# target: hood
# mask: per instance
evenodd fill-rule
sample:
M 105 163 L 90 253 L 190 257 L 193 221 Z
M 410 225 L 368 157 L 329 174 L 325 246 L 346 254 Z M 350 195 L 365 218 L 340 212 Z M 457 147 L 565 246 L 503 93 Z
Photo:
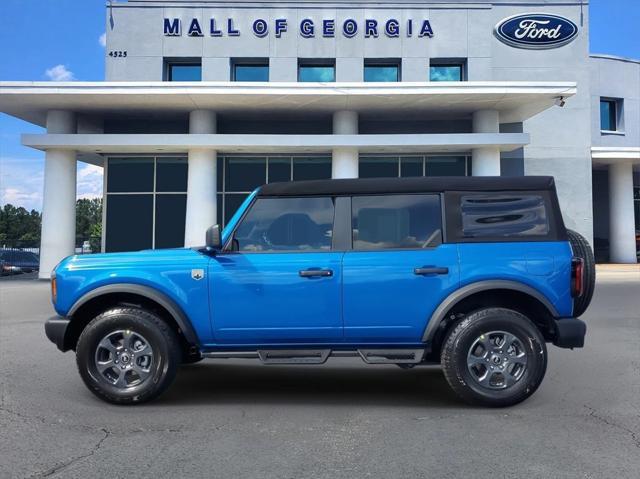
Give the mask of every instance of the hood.
M 130 267 L 137 265 L 150 265 L 171 264 L 177 262 L 183 262 L 185 259 L 199 257 L 203 254 L 197 250 L 189 248 L 177 248 L 175 249 L 166 249 L 146 250 L 131 252 L 105 253 L 95 254 L 74 255 L 66 258 L 56 267 L 56 271 L 65 270 L 71 271 L 84 269 Z

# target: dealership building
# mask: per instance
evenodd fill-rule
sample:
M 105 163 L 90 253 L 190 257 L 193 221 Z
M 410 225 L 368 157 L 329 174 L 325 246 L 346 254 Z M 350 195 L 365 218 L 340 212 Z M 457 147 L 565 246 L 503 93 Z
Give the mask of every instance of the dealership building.
M 128 0 L 106 5 L 106 82 L 0 82 L 0 111 L 46 128 L 42 134 L 23 134 L 24 145 L 46 152 L 40 277 L 48 277 L 55 263 L 75 250 L 76 161 L 104 167 L 103 251 L 202 245 L 207 226 L 226 222 L 252 189 L 267 182 L 329 178 L 468 175 L 489 176 L 554 175 L 565 223 L 591 240 L 600 261 L 636 263 L 636 233 L 640 228 L 640 60 L 589 54 L 589 2 L 564 0 L 350 1 Z

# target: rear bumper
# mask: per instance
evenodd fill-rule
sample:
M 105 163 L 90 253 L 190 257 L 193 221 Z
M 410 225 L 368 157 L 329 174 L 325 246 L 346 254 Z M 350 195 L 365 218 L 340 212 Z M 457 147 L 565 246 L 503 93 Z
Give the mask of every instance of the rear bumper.
M 45 331 L 47 338 L 57 346 L 59 350 L 64 352 L 68 350 L 65 346 L 65 340 L 66 334 L 70 321 L 69 319 L 58 317 L 60 316 L 55 316 L 48 319 L 45 324 Z
M 587 328 L 585 322 L 577 318 L 562 318 L 555 321 L 555 337 L 553 344 L 561 348 L 583 348 Z

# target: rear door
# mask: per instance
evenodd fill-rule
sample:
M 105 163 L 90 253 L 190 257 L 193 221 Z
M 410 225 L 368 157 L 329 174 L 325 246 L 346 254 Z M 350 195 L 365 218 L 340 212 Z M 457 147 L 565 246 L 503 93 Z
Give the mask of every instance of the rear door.
M 343 288 L 345 340 L 349 342 L 364 342 L 384 344 L 420 342 L 426 325 L 432 313 L 444 298 L 458 286 L 459 274 L 457 248 L 455 244 L 442 244 L 443 232 L 441 213 L 441 196 L 436 194 L 389 194 L 376 196 L 353 196 L 352 201 L 352 251 L 346 253 L 343 260 Z

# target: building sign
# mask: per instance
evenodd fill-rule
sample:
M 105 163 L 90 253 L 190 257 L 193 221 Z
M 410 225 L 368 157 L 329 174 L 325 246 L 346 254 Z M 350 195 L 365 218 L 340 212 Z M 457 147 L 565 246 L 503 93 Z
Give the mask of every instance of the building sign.
M 504 43 L 513 47 L 527 49 L 548 49 L 557 48 L 567 44 L 574 40 L 578 33 L 578 26 L 567 18 L 551 14 L 537 13 L 529 13 L 512 16 L 504 19 L 497 24 L 494 30 L 496 37 Z
M 402 36 L 410 37 L 414 36 L 432 38 L 434 33 L 429 20 L 425 19 L 418 21 L 410 19 L 402 24 L 399 20 L 392 18 L 382 21 L 374 19 L 366 19 L 360 23 L 353 19 L 347 19 L 339 23 L 334 19 L 324 19 L 318 22 L 308 18 L 301 20 L 299 24 L 291 26 L 286 18 L 275 19 L 272 24 L 260 17 L 251 22 L 250 33 L 257 37 L 265 37 L 271 33 L 277 38 L 281 38 L 288 33 L 290 29 L 295 29 L 299 35 L 305 38 L 323 37 L 330 38 L 340 35 L 349 38 L 362 35 L 366 38 L 384 36 L 395 38 Z M 210 18 L 204 26 L 198 18 L 191 19 L 183 24 L 181 18 L 164 18 L 163 30 L 165 36 L 182 36 L 201 37 L 208 35 L 212 37 L 232 36 L 240 36 L 241 32 L 235 23 L 233 18 Z

